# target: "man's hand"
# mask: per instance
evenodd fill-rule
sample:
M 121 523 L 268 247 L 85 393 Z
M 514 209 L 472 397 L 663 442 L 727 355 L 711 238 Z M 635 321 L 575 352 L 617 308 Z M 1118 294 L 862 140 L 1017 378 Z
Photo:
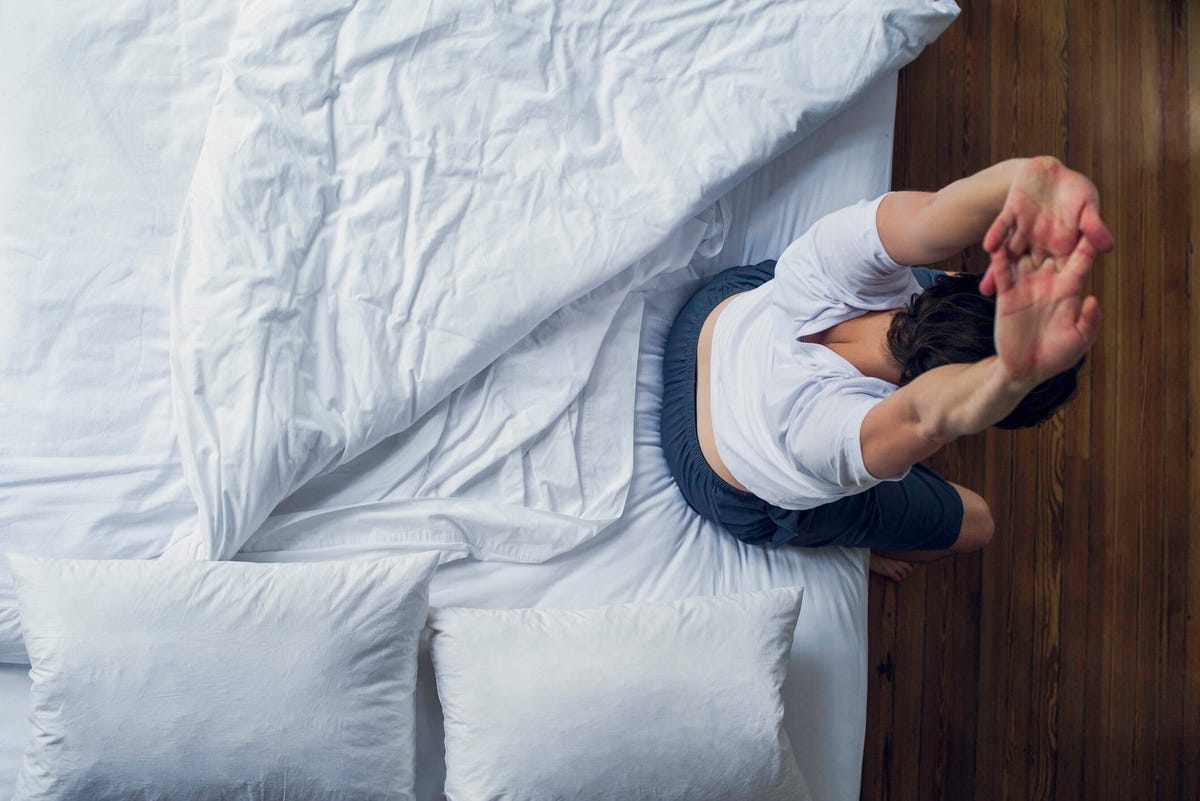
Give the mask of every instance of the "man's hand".
M 1089 239 L 1081 236 L 1067 257 L 1048 258 L 1038 265 L 1028 253 L 1014 262 L 1003 247 L 993 254 L 992 268 L 997 296 L 994 337 L 997 354 L 973 363 L 946 364 L 926 371 L 868 410 L 859 432 L 865 467 L 873 476 L 894 476 L 959 437 L 982 431 L 1007 417 L 1033 389 L 1047 379 L 1073 366 L 1094 342 L 1102 316 L 1095 296 L 1081 300 L 1084 280 L 1097 254 Z
M 1032 387 L 1076 364 L 1096 339 L 1101 318 L 1098 301 L 1092 296 L 1082 299 L 1083 282 L 1096 256 L 1096 250 L 1087 236 L 1080 238 L 1068 257 L 1048 257 L 1039 264 L 1028 253 L 1013 263 L 1003 248 L 994 254 L 989 272 L 994 278 L 997 300 L 994 336 L 999 360 L 1013 380 Z
M 1097 189 L 1086 177 L 1067 168 L 1052 157 L 1046 156 L 1027 160 L 1018 171 L 1010 186 L 1003 209 L 986 234 L 982 245 L 992 256 L 992 262 L 981 283 L 980 290 L 986 296 L 996 291 L 996 272 L 998 256 L 1003 256 L 1005 264 L 1017 262 L 1024 256 L 1030 255 L 1034 264 L 1039 266 L 1048 258 L 1064 261 L 1072 257 L 1081 241 L 1088 242 L 1094 259 L 1095 252 L 1106 252 L 1113 247 L 1112 237 L 1099 215 Z

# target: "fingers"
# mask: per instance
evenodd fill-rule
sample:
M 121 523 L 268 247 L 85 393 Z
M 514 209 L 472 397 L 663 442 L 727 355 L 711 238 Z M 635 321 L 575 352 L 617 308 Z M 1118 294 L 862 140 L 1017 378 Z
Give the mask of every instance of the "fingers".
M 990 265 L 980 286 L 981 294 L 990 295 L 994 292 L 999 295 L 1011 290 L 1018 281 L 1027 281 L 1032 273 L 1040 269 L 1056 271 L 1056 262 L 1051 258 L 1047 258 L 1040 264 L 1029 254 L 1022 255 L 1014 264 L 1004 248 L 994 254 Z
M 1079 241 L 1064 265 L 1062 272 L 1069 274 L 1081 280 L 1086 276 L 1097 255 L 1097 251 L 1087 237 L 1081 237 Z
M 1082 305 L 1076 328 L 1080 335 L 1090 346 L 1097 336 L 1102 317 L 1098 301 L 1094 296 L 1087 296 Z
M 1081 216 L 1079 226 L 1083 234 L 1098 252 L 1107 252 L 1111 250 L 1114 244 L 1112 236 L 1100 217 L 1095 204 L 1089 202 L 1084 208 Z
M 1013 286 L 1014 280 L 1011 262 L 1005 249 L 1001 247 L 993 256 L 989 271 L 995 291 L 998 295 L 1006 292 Z
M 1005 209 L 996 219 L 988 230 L 983 241 L 983 248 L 990 253 L 994 253 L 1005 244 L 1014 223 L 1015 218 L 1012 212 Z
M 996 290 L 996 288 L 992 265 L 990 264 L 982 278 L 979 288 L 981 294 L 985 296 L 991 296 Z
M 1019 227 L 1011 231 L 1005 246 L 1009 254 L 1019 257 L 1027 252 L 1029 248 L 1029 240 Z

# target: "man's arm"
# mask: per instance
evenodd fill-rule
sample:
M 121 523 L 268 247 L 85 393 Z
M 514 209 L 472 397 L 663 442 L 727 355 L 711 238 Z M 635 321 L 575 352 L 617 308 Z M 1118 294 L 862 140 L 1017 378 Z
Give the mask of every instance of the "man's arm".
M 982 431 L 1007 417 L 1036 385 L 1029 378 L 1019 379 L 1010 374 L 998 357 L 993 356 L 973 364 L 951 364 L 929 370 L 873 407 L 864 418 L 860 432 L 861 447 L 865 466 L 874 477 L 894 476 L 931 455 L 958 437 Z
M 1048 156 L 1007 160 L 949 185 L 936 193 L 898 192 L 887 195 L 877 209 L 876 224 L 882 244 L 895 261 L 906 265 L 929 264 L 949 257 L 979 241 L 992 255 L 1002 250 L 1012 262 L 1028 252 L 1039 263 L 1047 257 L 1067 259 L 1083 236 L 1097 252 L 1106 252 L 1112 248 L 1112 238 L 1099 215 L 1097 190 L 1088 178 Z M 994 278 L 990 269 L 980 285 L 985 296 L 994 293 Z
M 875 477 L 894 476 L 959 437 L 983 430 L 1005 418 L 1034 387 L 1076 364 L 1094 341 L 1102 318 L 1095 296 L 1083 297 L 1083 282 L 1097 254 L 1088 238 L 1081 238 L 1068 258 L 1046 258 L 1040 265 L 1028 254 L 1012 266 L 1003 250 L 994 254 L 992 268 L 997 292 L 995 334 L 996 355 L 972 364 L 949 364 L 927 371 L 870 409 L 859 429 L 864 466 Z
M 876 216 L 876 224 L 883 247 L 895 261 L 904 265 L 932 264 L 954 255 L 970 245 L 980 242 L 1001 213 L 1015 177 L 1029 159 L 1012 159 L 994 165 L 966 178 L 953 182 L 936 193 L 903 191 L 890 193 L 880 202 Z
M 1035 386 L 1075 364 L 1096 338 L 1101 314 L 1095 297 L 1083 298 L 1083 282 L 1098 252 L 1112 249 L 1113 241 L 1098 213 L 1098 197 L 1093 183 L 1051 157 L 1006 161 L 950 185 L 937 193 L 893 193 L 880 202 L 876 220 L 882 245 L 897 262 L 908 264 L 937 261 L 986 236 L 983 243 L 993 258 L 981 285 L 982 294 L 996 294 L 995 344 L 998 355 L 973 364 L 950 364 L 926 372 L 872 408 L 862 422 L 860 437 L 864 462 L 869 472 L 876 477 L 894 476 L 962 435 L 979 432 L 1005 418 Z

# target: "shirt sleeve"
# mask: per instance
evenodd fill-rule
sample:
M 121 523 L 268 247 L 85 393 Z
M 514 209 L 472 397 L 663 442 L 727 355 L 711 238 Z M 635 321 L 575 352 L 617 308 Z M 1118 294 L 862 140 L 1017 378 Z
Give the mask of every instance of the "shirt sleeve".
M 893 260 L 885 250 L 879 237 L 876 220 L 878 206 L 885 194 L 873 200 L 860 202 L 827 214 L 784 251 L 777 263 L 775 274 L 774 306 L 792 323 L 794 337 L 820 331 L 844 319 L 848 309 L 867 311 L 894 308 L 905 303 L 920 287 L 909 269 Z
M 868 471 L 862 454 L 861 439 L 862 423 L 869 410 L 895 390 L 890 384 L 874 378 L 830 375 L 813 381 L 797 399 L 792 409 L 786 433 L 788 451 L 796 469 L 811 480 L 824 484 L 831 498 L 862 492 L 883 481 L 899 481 L 906 477 L 911 468 L 896 476 L 876 477 Z

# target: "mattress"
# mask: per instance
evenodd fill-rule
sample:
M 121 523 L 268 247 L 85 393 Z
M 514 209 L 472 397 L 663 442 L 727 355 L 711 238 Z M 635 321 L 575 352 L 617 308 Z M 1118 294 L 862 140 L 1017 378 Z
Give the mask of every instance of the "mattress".
M 794 644 L 786 691 L 786 726 L 815 799 L 846 799 L 858 796 L 865 723 L 866 683 L 866 554 L 842 549 L 764 551 L 745 547 L 702 521 L 690 511 L 670 481 L 657 441 L 658 373 L 667 326 L 687 295 L 704 277 L 729 266 L 775 257 L 818 216 L 853 200 L 882 192 L 889 185 L 896 79 L 891 74 L 801 144 L 742 182 L 721 199 L 724 243 L 716 257 L 696 260 L 686 270 L 671 273 L 646 289 L 637 378 L 634 474 L 624 515 L 601 536 L 560 557 L 535 565 L 470 561 L 447 564 L 434 580 L 434 604 L 497 607 L 545 605 L 577 608 L 640 599 L 665 599 L 800 583 L 807 589 Z M 0 796 L 10 790 L 27 731 L 28 683 L 25 666 L 0 666 Z M 419 732 L 420 798 L 437 798 L 442 776 L 440 722 L 429 662 L 421 670 Z M 368 456 L 338 476 L 350 486 L 372 465 Z M 289 509 L 319 502 L 302 494 Z M 280 554 L 250 552 L 241 558 L 278 558 Z

